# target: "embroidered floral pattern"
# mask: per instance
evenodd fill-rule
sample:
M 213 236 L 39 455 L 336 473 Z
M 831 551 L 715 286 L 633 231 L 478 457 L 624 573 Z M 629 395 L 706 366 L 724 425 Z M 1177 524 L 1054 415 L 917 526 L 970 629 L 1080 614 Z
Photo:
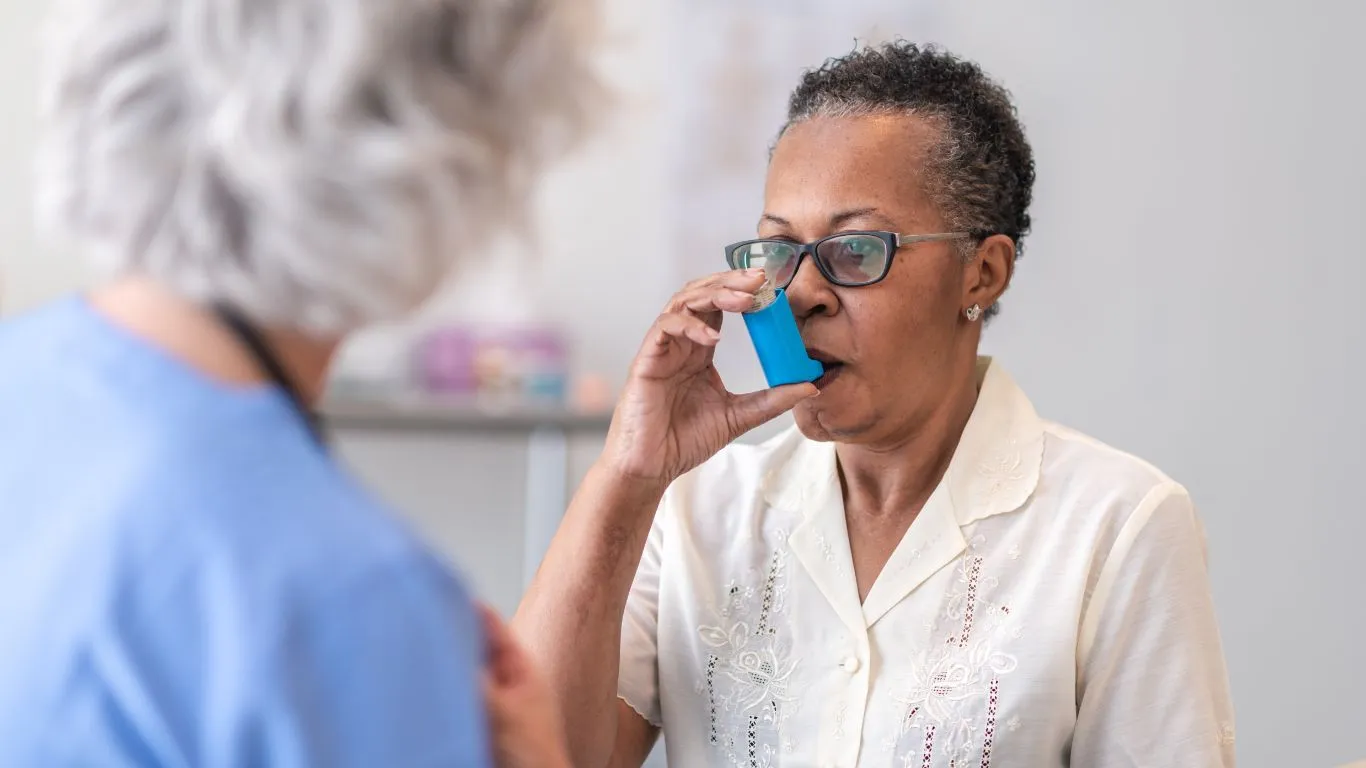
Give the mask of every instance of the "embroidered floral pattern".
M 769 619 L 775 601 L 776 583 L 781 571 L 781 554 L 776 550 L 771 558 L 769 568 L 764 583 L 759 620 L 755 630 L 755 634 L 773 634 L 773 630 L 769 625 Z
M 972 643 L 966 653 L 947 645 L 922 655 L 913 665 L 909 689 L 898 700 L 907 708 L 907 726 L 913 727 L 917 721 L 924 720 L 938 725 L 942 735 L 947 739 L 955 741 L 970 738 L 975 730 L 974 717 L 986 709 L 991 679 L 1013 671 L 1017 665 L 1016 658 L 997 650 L 989 642 L 980 641 Z M 909 714 L 915 709 L 915 717 Z
M 725 588 L 718 624 L 700 626 L 697 633 L 708 650 L 706 673 L 697 688 L 708 696 L 710 743 L 716 746 L 730 764 L 739 768 L 767 768 L 775 762 L 779 742 L 788 753 L 794 749 L 791 740 L 782 735 L 782 726 L 800 702 L 790 685 L 796 663 L 791 651 L 790 640 L 778 632 L 773 619 L 786 611 L 786 555 L 780 548 L 769 557 L 756 601 L 755 590 L 733 582 Z M 787 539 L 779 532 L 779 541 Z
M 826 537 L 824 533 L 820 533 L 816 539 L 816 543 L 821 555 L 828 565 L 832 573 L 836 575 L 843 576 L 847 574 L 847 570 L 844 564 L 846 560 L 837 555 L 833 543 Z
M 993 679 L 990 684 L 986 725 L 984 730 L 981 768 L 990 768 L 992 747 L 995 735 L 996 719 L 999 697 L 999 680 Z
M 1007 606 L 992 601 L 999 583 L 989 575 L 986 559 L 975 553 L 982 544 L 978 536 L 957 567 L 957 586 L 946 598 L 943 614 L 951 633 L 943 641 L 930 643 L 915 659 L 894 698 L 903 709 L 900 732 L 887 745 L 898 753 L 908 734 L 919 730 L 924 738 L 915 742 L 919 748 L 902 756 L 903 765 L 913 765 L 912 754 L 921 755 L 921 765 L 931 765 L 927 744 L 946 757 L 948 766 L 978 765 L 990 768 L 992 751 L 998 732 L 997 716 L 1003 677 L 1014 671 L 1019 662 L 1000 645 L 1020 636 L 1020 627 Z M 1019 727 L 1018 718 L 1012 717 L 1007 726 L 1013 731 Z
M 716 725 L 717 719 L 717 706 L 715 690 L 715 677 L 720 658 L 713 654 L 708 654 L 705 677 L 705 688 L 707 694 L 710 718 L 709 742 L 714 745 L 719 743 L 718 734 Z
M 720 609 L 721 617 L 728 617 L 735 611 L 742 609 L 746 602 L 753 599 L 754 593 L 754 588 L 743 586 L 732 580 L 726 587 L 727 598 Z
M 1023 454 L 1016 440 L 1012 439 L 993 454 L 984 456 L 978 464 L 976 470 L 977 475 L 973 484 L 974 492 L 974 503 L 987 502 L 1009 490 L 1013 491 L 1028 482 L 1030 468 L 1026 466 Z
M 971 632 L 977 601 L 977 594 L 983 561 L 981 556 L 972 557 L 967 577 L 967 589 L 963 609 L 963 624 L 958 643 L 961 648 L 966 646 Z

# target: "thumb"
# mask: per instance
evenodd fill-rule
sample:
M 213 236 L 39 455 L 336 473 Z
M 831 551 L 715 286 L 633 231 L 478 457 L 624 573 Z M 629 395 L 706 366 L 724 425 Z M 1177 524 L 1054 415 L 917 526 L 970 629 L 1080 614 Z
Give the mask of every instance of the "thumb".
M 819 390 L 812 383 L 800 383 L 773 388 L 743 395 L 732 396 L 729 412 L 729 419 L 733 437 L 737 437 L 769 421 L 786 412 L 802 401 L 818 394 Z
M 496 683 L 503 684 L 511 684 L 519 674 L 520 658 L 520 649 L 510 630 L 494 610 L 481 603 L 479 608 L 484 624 L 486 652 L 486 668 Z

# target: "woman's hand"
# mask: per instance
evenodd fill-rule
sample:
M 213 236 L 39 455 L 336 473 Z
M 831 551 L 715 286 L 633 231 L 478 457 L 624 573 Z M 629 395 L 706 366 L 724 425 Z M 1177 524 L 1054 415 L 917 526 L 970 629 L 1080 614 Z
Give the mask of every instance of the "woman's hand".
M 480 606 L 484 619 L 487 659 L 484 675 L 484 691 L 495 763 L 498 768 L 570 768 L 562 716 L 549 687 L 529 656 L 504 622 L 489 607 Z
M 763 270 L 722 272 L 690 283 L 672 299 L 650 330 L 633 364 L 626 387 L 616 409 L 602 461 L 624 478 L 663 487 L 704 461 L 738 437 L 786 411 L 818 391 L 812 384 L 791 385 L 744 395 L 728 393 L 712 361 L 724 312 L 743 312 L 752 306 L 754 293 L 764 282 Z

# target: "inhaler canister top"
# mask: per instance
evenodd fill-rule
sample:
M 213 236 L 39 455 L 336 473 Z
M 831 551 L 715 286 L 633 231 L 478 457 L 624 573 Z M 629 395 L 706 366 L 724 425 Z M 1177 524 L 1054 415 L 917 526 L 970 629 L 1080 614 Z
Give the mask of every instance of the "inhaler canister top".
M 784 290 L 774 288 L 771 282 L 766 282 L 756 293 L 754 308 L 742 315 L 769 386 L 773 387 L 817 380 L 824 372 L 823 366 L 808 355 Z
M 754 292 L 753 306 L 748 310 L 746 314 L 760 311 L 772 305 L 777 299 L 778 289 L 775 288 L 771 280 L 766 279 L 765 282 Z

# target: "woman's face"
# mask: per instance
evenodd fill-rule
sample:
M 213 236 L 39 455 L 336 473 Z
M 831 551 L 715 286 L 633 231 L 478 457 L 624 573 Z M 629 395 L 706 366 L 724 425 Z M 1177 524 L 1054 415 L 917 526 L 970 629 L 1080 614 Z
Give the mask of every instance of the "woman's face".
M 974 367 L 979 324 L 966 321 L 962 311 L 975 300 L 985 309 L 1005 285 L 983 300 L 980 258 L 965 264 L 960 257 L 961 240 L 917 243 L 896 252 L 886 279 L 873 285 L 851 288 L 832 286 L 806 257 L 786 292 L 811 355 L 827 363 L 827 377 L 820 382 L 821 394 L 799 405 L 794 414 L 802 433 L 813 439 L 874 444 L 897 442 L 914 432 Z M 777 143 L 769 170 L 759 236 L 809 242 L 841 231 L 880 230 L 908 235 L 946 232 L 947 226 L 922 189 L 923 157 L 937 136 L 936 128 L 915 117 L 878 116 L 849 118 L 818 118 L 792 126 Z

